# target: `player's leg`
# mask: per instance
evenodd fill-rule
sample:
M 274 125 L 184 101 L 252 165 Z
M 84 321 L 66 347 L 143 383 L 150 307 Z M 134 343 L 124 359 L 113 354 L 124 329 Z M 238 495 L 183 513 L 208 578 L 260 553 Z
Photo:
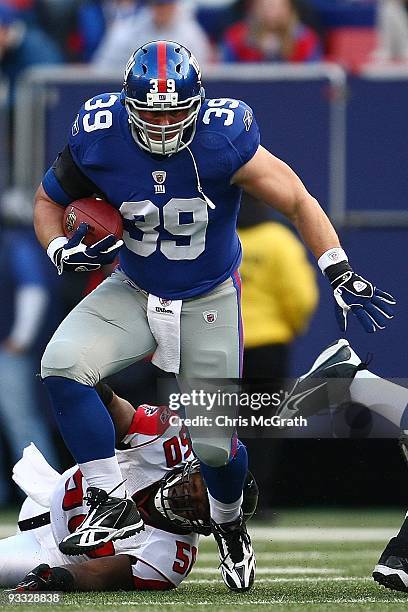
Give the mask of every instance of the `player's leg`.
M 394 590 L 408 592 L 408 513 L 407 511 L 402 525 L 398 533 L 389 541 L 379 559 L 373 571 L 373 578 L 380 584 L 386 587 Z M 405 432 L 400 439 L 400 445 L 404 459 L 408 464 L 408 436 Z
M 0 540 L 0 586 L 13 586 L 19 582 L 32 568 L 41 563 L 48 562 L 49 558 L 46 545 L 44 545 L 47 541 L 53 542 L 52 534 L 50 524 L 35 529 L 31 529 L 23 531 L 18 530 L 16 534 L 7 538 Z M 19 526 L 21 521 L 23 530 L 27 524 L 29 519 L 43 515 L 47 512 L 47 509 L 35 502 L 30 498 L 26 498 L 22 505 L 19 515 Z
M 43 551 L 41 545 L 37 540 L 32 532 L 24 532 L 0 540 L 0 586 L 14 586 L 34 567 L 43 561 L 42 556 Z
M 243 522 L 241 508 L 243 487 L 247 471 L 248 463 L 245 445 L 237 442 L 234 424 L 229 422 L 225 425 L 215 425 L 217 415 L 223 419 L 237 416 L 237 405 L 215 405 L 206 413 L 212 420 L 212 427 L 189 427 L 193 449 L 201 464 L 201 471 L 209 492 L 210 513 L 222 563 L 221 570 L 225 584 L 235 590 L 246 590 L 253 584 L 255 560 L 250 540 Z M 242 359 L 242 327 L 240 313 L 240 291 L 239 280 L 237 275 L 204 297 L 184 301 L 181 316 L 181 360 L 180 383 L 182 387 L 188 387 L 191 381 L 202 380 L 202 388 L 207 392 L 216 391 L 224 386 L 217 384 L 216 379 L 237 379 L 240 375 Z M 186 416 L 190 418 L 206 412 L 204 407 L 190 405 L 186 409 Z M 228 385 L 226 392 L 233 393 L 237 391 L 237 385 Z
M 298 378 L 293 387 L 278 409 L 277 414 L 282 418 L 292 418 L 296 416 L 308 416 L 327 409 L 329 405 L 334 406 L 342 403 L 348 394 L 352 402 L 362 404 L 403 430 L 408 428 L 405 422 L 408 412 L 403 416 L 408 404 L 408 389 L 380 377 L 368 370 L 366 365 L 361 360 L 345 339 L 340 339 L 324 349 L 314 362 L 308 372 Z
M 114 449 L 114 428 L 109 414 L 93 387 L 101 379 L 133 363 L 154 350 L 155 342 L 147 323 L 145 314 L 146 298 L 137 290 L 127 284 L 125 275 L 117 272 L 104 282 L 75 308 L 62 323 L 47 346 L 42 362 L 42 375 L 49 394 L 59 428 L 67 445 L 91 488 L 89 519 L 95 507 L 109 507 L 111 523 L 103 521 L 106 528 L 105 536 L 102 529 L 90 535 L 86 519 L 80 527 L 87 532 L 81 540 L 82 550 L 78 550 L 79 542 L 67 542 L 66 547 L 73 545 L 73 550 L 66 548 L 62 551 L 67 554 L 78 554 L 94 548 L 101 543 L 102 537 L 124 537 L 131 534 L 119 528 L 132 527 L 133 521 L 140 527 L 135 508 L 126 508 L 116 501 L 124 496 L 125 490 Z M 115 497 L 108 499 L 106 495 L 116 488 Z M 125 525 L 121 525 L 126 515 Z

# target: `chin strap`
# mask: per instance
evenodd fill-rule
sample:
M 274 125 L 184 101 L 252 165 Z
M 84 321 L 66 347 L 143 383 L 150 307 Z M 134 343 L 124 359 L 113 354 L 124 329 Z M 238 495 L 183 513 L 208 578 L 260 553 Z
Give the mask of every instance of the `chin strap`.
M 214 210 L 216 207 L 214 203 L 211 200 L 204 192 L 201 185 L 199 176 L 198 169 L 194 156 L 189 146 L 184 147 L 187 149 L 192 159 L 196 175 L 197 181 L 197 188 L 199 192 L 200 193 L 207 204 L 209 208 Z

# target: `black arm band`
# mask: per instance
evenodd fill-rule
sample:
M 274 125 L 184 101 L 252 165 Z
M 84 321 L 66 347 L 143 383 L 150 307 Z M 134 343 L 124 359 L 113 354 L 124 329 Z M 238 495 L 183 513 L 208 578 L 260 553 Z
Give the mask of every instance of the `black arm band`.
M 324 272 L 331 284 L 335 280 L 340 276 L 346 272 L 352 271 L 351 267 L 347 261 L 343 261 L 336 264 L 327 267 Z
M 76 200 L 82 198 L 91 196 L 95 194 L 101 197 L 105 197 L 100 190 L 80 169 L 73 160 L 73 158 L 68 144 L 58 156 L 52 167 L 59 183 L 63 190 L 71 197 Z
M 104 405 L 107 406 L 111 403 L 112 399 L 113 399 L 114 393 L 110 386 L 103 382 L 99 382 L 95 387 L 95 389 L 97 392 Z

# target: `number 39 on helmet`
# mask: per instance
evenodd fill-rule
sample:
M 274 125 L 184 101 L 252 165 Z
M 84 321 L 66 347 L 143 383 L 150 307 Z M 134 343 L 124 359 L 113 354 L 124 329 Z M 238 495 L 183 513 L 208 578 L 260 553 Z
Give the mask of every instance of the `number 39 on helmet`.
M 178 43 L 166 41 L 156 41 L 145 44 L 134 52 L 130 58 L 125 69 L 122 99 L 128 114 L 133 136 L 141 148 L 151 153 L 165 155 L 171 155 L 188 146 L 194 137 L 198 114 L 205 95 L 202 85 L 200 67 L 194 55 L 186 48 Z M 182 119 L 170 125 L 151 123 L 140 116 L 140 111 L 151 111 L 164 112 L 185 111 L 182 115 Z

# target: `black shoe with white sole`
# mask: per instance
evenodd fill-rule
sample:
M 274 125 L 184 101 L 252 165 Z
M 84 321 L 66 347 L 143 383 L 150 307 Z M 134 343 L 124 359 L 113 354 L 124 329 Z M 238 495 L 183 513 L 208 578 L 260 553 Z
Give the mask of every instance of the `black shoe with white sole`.
M 282 419 L 291 419 L 297 416 L 310 416 L 328 408 L 333 404 L 340 404 L 344 399 L 357 372 L 366 368 L 366 364 L 363 363 L 350 346 L 347 340 L 341 339 L 328 346 L 317 358 L 308 372 L 297 379 L 293 387 L 279 407 L 276 414 Z
M 144 529 L 144 525 L 134 501 L 130 498 L 119 498 L 111 496 L 104 490 L 94 487 L 88 487 L 85 499 L 90 507 L 88 514 L 75 532 L 65 537 L 59 544 L 60 551 L 65 554 L 74 556 L 88 553 L 99 548 L 110 541 L 127 538 L 134 535 Z
M 234 521 L 228 523 L 218 524 L 211 520 L 212 531 L 218 546 L 219 553 L 221 574 L 225 583 L 231 591 L 243 592 L 249 590 L 252 586 L 254 581 L 256 564 L 255 555 L 252 547 L 251 540 L 241 513 L 240 517 Z
M 387 588 L 399 591 L 408 592 L 408 545 L 400 543 L 396 538 L 392 538 L 380 558 L 373 571 L 372 575 L 375 581 Z

